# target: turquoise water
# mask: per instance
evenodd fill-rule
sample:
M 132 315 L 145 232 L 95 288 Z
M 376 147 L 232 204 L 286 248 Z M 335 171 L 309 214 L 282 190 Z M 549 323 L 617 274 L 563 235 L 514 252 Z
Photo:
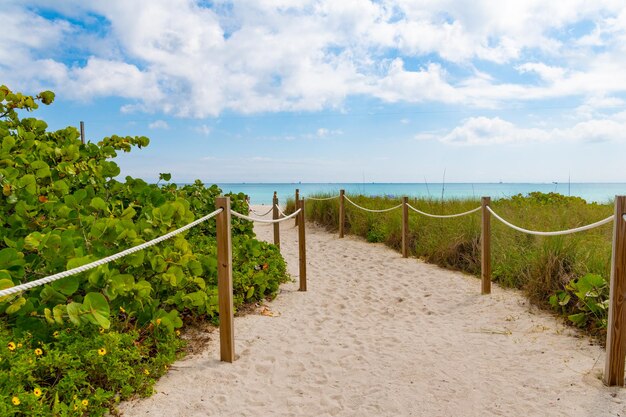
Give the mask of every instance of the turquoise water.
M 304 183 L 297 184 L 293 183 L 240 183 L 238 184 L 218 184 L 224 192 L 244 193 L 250 196 L 252 204 L 271 204 L 273 192 L 277 191 L 280 202 L 284 202 L 288 198 L 294 196 L 296 188 L 300 190 L 300 195 L 305 198 L 309 195 L 322 193 L 337 195 L 340 189 L 345 189 L 347 194 L 361 194 L 371 196 L 393 196 L 428 197 L 441 199 L 443 186 L 443 199 L 458 198 L 478 198 L 489 195 L 492 199 L 503 198 L 518 194 L 526 194 L 533 191 L 548 192 L 556 192 L 566 195 L 579 196 L 590 202 L 596 202 L 605 203 L 611 201 L 615 195 L 626 195 L 626 183 L 476 183 L 446 183 L 444 187 L 441 183 Z

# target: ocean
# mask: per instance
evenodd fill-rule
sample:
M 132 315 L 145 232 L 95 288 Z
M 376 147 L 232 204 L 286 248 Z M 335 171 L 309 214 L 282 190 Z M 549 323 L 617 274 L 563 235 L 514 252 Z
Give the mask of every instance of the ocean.
M 547 193 L 556 192 L 565 195 L 578 196 L 590 202 L 606 203 L 611 202 L 616 195 L 626 195 L 626 183 L 475 183 L 330 183 L 230 183 L 217 185 L 226 193 L 231 192 L 236 193 L 243 192 L 249 196 L 252 204 L 271 204 L 274 191 L 276 191 L 280 202 L 284 202 L 287 198 L 295 196 L 295 190 L 299 188 L 301 197 L 322 193 L 332 195 L 338 195 L 340 189 L 345 189 L 347 194 L 360 194 L 369 196 L 416 197 L 428 197 L 438 199 L 443 199 L 466 198 L 478 198 L 489 195 L 492 199 L 505 198 L 518 194 L 526 194 L 536 191 Z

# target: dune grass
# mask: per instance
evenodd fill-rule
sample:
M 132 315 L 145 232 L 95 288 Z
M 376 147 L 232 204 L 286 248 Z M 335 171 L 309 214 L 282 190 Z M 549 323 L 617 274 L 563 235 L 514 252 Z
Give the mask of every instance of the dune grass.
M 605 285 L 610 273 L 612 230 L 611 224 L 571 235 L 552 237 L 539 237 L 518 232 L 507 227 L 492 217 L 492 258 L 493 280 L 503 286 L 523 289 L 534 303 L 547 308 L 551 304 L 567 317 L 585 312 L 586 299 L 574 296 L 571 284 L 590 274 L 602 277 Z M 444 219 L 429 218 L 409 211 L 409 255 L 440 266 L 480 276 L 480 255 L 481 211 L 463 217 Z M 588 224 L 610 216 L 614 212 L 612 203 L 603 204 L 589 203 L 579 197 L 568 197 L 557 194 L 532 193 L 527 196 L 520 195 L 492 201 L 491 207 L 501 216 L 514 224 L 529 229 L 547 231 L 567 229 Z M 400 209 L 387 213 L 367 213 L 346 202 L 345 232 L 366 238 L 369 242 L 382 242 L 396 250 L 401 251 L 402 214 Z M 420 210 L 434 214 L 452 214 L 468 211 L 481 205 L 479 199 L 462 199 L 440 200 L 420 198 L 409 200 L 409 204 Z M 325 201 L 306 200 L 306 217 L 332 231 L 338 230 L 339 200 Z M 603 311 L 586 311 L 585 320 L 574 322 L 595 334 L 602 334 L 606 325 L 606 316 Z M 373 209 L 384 209 L 401 203 L 401 198 L 351 196 L 351 200 L 362 206 Z M 565 293 L 573 293 L 569 299 L 561 297 L 561 304 L 553 297 Z M 606 306 L 606 300 L 602 299 L 599 310 Z M 288 204 L 288 210 L 293 210 L 293 199 Z

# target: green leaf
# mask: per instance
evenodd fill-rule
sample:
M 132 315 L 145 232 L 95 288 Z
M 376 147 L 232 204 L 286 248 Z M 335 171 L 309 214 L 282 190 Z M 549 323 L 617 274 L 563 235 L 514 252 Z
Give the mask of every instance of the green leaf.
M 140 299 L 147 299 L 152 291 L 152 287 L 150 283 L 146 281 L 140 281 L 135 284 L 134 289 L 137 298 Z
M 67 310 L 68 316 L 70 320 L 74 325 L 79 326 L 81 325 L 81 309 L 82 305 L 81 304 L 76 302 L 71 302 L 73 303 L 68 304 L 66 308 Z
M 16 142 L 13 136 L 5 136 L 2 142 L 2 150 L 6 152 L 8 152 L 15 146 Z
M 42 305 L 59 304 L 65 303 L 67 301 L 67 297 L 66 297 L 56 290 L 49 285 L 46 285 L 40 293 L 40 302 Z
M 160 173 L 159 175 L 159 179 L 164 181 L 169 182 L 171 178 L 171 174 L 169 173 Z
M 246 294 L 246 299 L 250 299 L 254 294 L 255 290 L 255 287 L 253 286 L 251 286 L 248 290 Z
M 92 323 L 100 326 L 105 329 L 110 328 L 110 322 L 109 318 L 110 314 L 110 307 L 105 297 L 99 293 L 90 292 L 85 297 L 83 301 L 82 309 L 85 313 L 86 319 Z
M 558 303 L 561 306 L 565 306 L 570 302 L 571 298 L 570 294 L 565 293 L 562 297 L 559 297 L 560 299 Z
M 33 174 L 28 174 L 21 177 L 18 182 L 18 186 L 25 189 L 26 192 L 32 195 L 36 194 L 37 190 L 36 182 L 36 178 Z
M 62 304 L 58 304 L 60 305 L 56 305 L 53 309 L 53 313 L 54 321 L 58 324 L 62 325 L 64 321 L 63 318 L 64 316 L 67 312 L 67 306 Z
M 162 255 L 156 255 L 150 259 L 151 266 L 154 271 L 159 273 L 165 271 L 167 267 L 167 264 L 164 259 Z
M 9 315 L 17 313 L 26 303 L 27 300 L 23 297 L 20 297 L 15 301 L 6 309 L 5 313 Z
M 35 176 L 38 178 L 42 178 L 49 177 L 51 174 L 50 168 L 46 162 L 39 160 L 35 160 L 30 166 L 31 169 L 35 170 Z
M 122 213 L 120 217 L 124 220 L 129 220 L 133 218 L 135 216 L 136 212 L 132 207 L 127 207 Z
M 42 239 L 42 234 L 38 232 L 34 232 L 25 237 L 24 242 L 24 249 L 29 250 L 36 250 L 38 249 Z
M 51 283 L 52 288 L 67 296 L 74 294 L 79 288 L 80 280 L 78 276 L 74 275 L 75 276 L 66 277 Z
M 585 313 L 576 313 L 578 314 L 573 314 L 568 316 L 568 319 L 573 322 L 576 326 L 580 327 L 584 327 L 586 325 L 587 321 L 587 317 Z
M 0 290 L 2 290 L 13 287 L 15 285 L 13 281 L 10 279 L 10 275 L 5 271 L 0 271 L 0 284 Z M 2 297 L 0 297 L 0 303 L 4 302 L 15 297 L 15 295 L 14 294 L 10 294 Z
M 52 103 L 54 101 L 55 95 L 52 91 L 44 91 L 39 94 L 39 98 L 40 97 L 43 104 L 48 105 Z
M 90 206 L 98 210 L 107 211 L 108 207 L 106 203 L 102 198 L 98 197 L 94 197 L 91 201 Z
M 73 258 L 67 261 L 66 268 L 68 270 L 73 269 L 78 267 L 89 263 L 93 260 L 93 256 L 85 256 L 83 257 Z
M 55 322 L 52 312 L 49 308 L 45 308 L 44 311 L 44 316 L 48 324 L 54 324 Z
M 19 264 L 23 264 L 23 255 L 15 249 L 11 248 L 7 248 L 0 250 L 0 269 L 7 269 L 15 265 Z

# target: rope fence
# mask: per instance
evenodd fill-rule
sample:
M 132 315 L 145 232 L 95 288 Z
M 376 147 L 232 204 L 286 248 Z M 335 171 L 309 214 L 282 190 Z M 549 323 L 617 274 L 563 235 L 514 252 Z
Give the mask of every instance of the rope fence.
M 106 257 L 84 265 L 5 289 L 0 290 L 0 299 L 15 294 L 93 269 L 158 244 L 190 229 L 212 218 L 216 218 L 218 297 L 220 328 L 220 361 L 231 362 L 235 361 L 234 332 L 234 313 L 232 267 L 232 252 L 231 215 L 244 220 L 260 223 L 278 224 L 293 218 L 299 218 L 298 243 L 299 249 L 300 277 L 300 291 L 306 291 L 306 254 L 304 210 L 304 200 L 297 201 L 297 209 L 289 215 L 285 215 L 278 205 L 276 197 L 271 209 L 261 216 L 267 216 L 271 211 L 282 213 L 283 218 L 266 219 L 253 217 L 231 210 L 229 197 L 217 197 L 216 202 L 216 210 L 182 227 L 156 238 Z
M 295 217 L 301 212 L 301 209 L 298 209 L 291 214 L 287 216 L 277 219 L 268 219 L 256 218 L 245 215 L 231 210 L 231 214 L 236 217 L 246 220 L 254 222 L 270 224 L 274 224 L 282 222 Z
M 372 213 L 382 213 L 391 211 L 402 207 L 402 254 L 404 258 L 408 257 L 409 210 L 427 217 L 444 219 L 464 216 L 481 211 L 481 294 L 491 294 L 491 220 L 492 215 L 506 226 L 520 232 L 538 236 L 555 236 L 566 235 L 593 229 L 615 221 L 613 236 L 613 249 L 610 284 L 609 309 L 609 316 L 607 328 L 606 357 L 604 379 L 604 383 L 609 386 L 624 386 L 624 379 L 626 360 L 626 196 L 616 196 L 614 214 L 606 218 L 590 224 L 565 230 L 553 231 L 539 231 L 526 229 L 515 225 L 503 218 L 492 209 L 490 197 L 482 197 L 481 206 L 462 213 L 441 215 L 428 213 L 414 207 L 408 203 L 408 197 L 403 197 L 401 204 L 385 209 L 371 209 L 359 205 L 345 195 L 345 190 L 340 190 L 339 196 L 325 199 L 308 199 L 322 201 L 339 197 L 339 238 L 344 238 L 345 210 L 345 200 L 360 210 Z
M 0 290 L 0 297 L 6 296 L 53 282 L 57 280 L 78 274 L 108 263 L 152 246 L 169 239 L 177 235 L 190 229 L 195 226 L 216 216 L 224 210 L 218 209 L 211 213 L 182 227 L 157 238 L 93 262 L 65 271 L 36 280 L 5 289 Z
M 481 206 L 478 207 L 474 209 L 461 213 L 456 214 L 442 215 L 431 214 L 417 209 L 409 204 L 407 204 L 408 208 L 412 210 L 417 213 L 421 214 L 428 217 L 435 218 L 450 218 L 459 217 L 471 214 L 480 210 L 481 210 Z
M 482 216 L 481 233 L 481 292 L 488 295 L 491 291 L 491 226 L 490 219 L 492 215 L 505 225 L 517 231 L 538 236 L 552 236 L 565 235 L 589 230 L 615 221 L 613 236 L 613 251 L 610 284 L 609 315 L 607 329 L 605 383 L 610 386 L 624 386 L 624 368 L 626 360 L 626 196 L 616 196 L 614 215 L 587 225 L 559 231 L 535 231 L 516 226 L 503 218 L 491 208 L 491 200 L 488 196 L 481 199 L 481 206 L 462 213 L 450 214 L 432 214 L 419 210 L 408 203 L 408 197 L 403 197 L 400 204 L 384 209 L 371 209 L 359 205 L 346 196 L 344 190 L 340 190 L 340 195 L 326 198 L 308 198 L 315 201 L 339 200 L 339 238 L 344 237 L 345 207 L 346 200 L 358 209 L 372 213 L 383 213 L 402 208 L 402 257 L 408 257 L 409 210 L 431 218 L 452 218 L 464 216 L 480 211 Z M 216 218 L 216 226 L 218 273 L 218 303 L 220 314 L 220 360 L 228 362 L 235 361 L 234 334 L 234 315 L 233 298 L 231 221 L 233 217 L 257 223 L 272 224 L 274 228 L 274 242 L 280 250 L 280 233 L 279 224 L 290 219 L 295 219 L 298 230 L 299 262 L 299 291 L 307 291 L 306 268 L 305 214 L 305 200 L 300 197 L 297 189 L 294 213 L 287 215 L 280 208 L 276 191 L 271 209 L 263 214 L 250 210 L 254 214 L 264 217 L 272 213 L 272 219 L 254 217 L 231 210 L 229 197 L 216 197 L 216 210 L 184 226 L 157 238 L 85 265 L 29 282 L 0 290 L 0 298 L 14 294 L 92 269 L 162 242 L 188 230 L 212 218 Z
M 325 201 L 339 198 L 340 196 L 341 195 L 338 195 L 334 196 L 323 198 L 307 197 L 308 200 L 319 201 Z
M 588 230 L 607 224 L 611 222 L 615 219 L 615 216 L 613 215 L 594 223 L 579 227 L 565 230 L 557 231 L 537 231 L 525 229 L 515 225 L 511 223 L 504 219 L 500 216 L 489 206 L 487 206 L 487 209 L 494 217 L 507 226 L 515 230 L 528 234 L 540 236 L 553 236 L 566 235 Z
M 392 211 L 402 207 L 402 203 L 396 206 L 385 209 L 369 209 L 361 206 L 357 204 L 350 199 L 346 196 L 344 194 L 344 198 L 354 206 L 362 210 L 373 213 L 380 213 Z
M 258 216 L 263 217 L 267 215 L 272 212 L 272 211 L 274 207 L 272 206 L 267 212 L 263 213 L 262 214 L 251 208 L 250 207 L 250 212 Z

